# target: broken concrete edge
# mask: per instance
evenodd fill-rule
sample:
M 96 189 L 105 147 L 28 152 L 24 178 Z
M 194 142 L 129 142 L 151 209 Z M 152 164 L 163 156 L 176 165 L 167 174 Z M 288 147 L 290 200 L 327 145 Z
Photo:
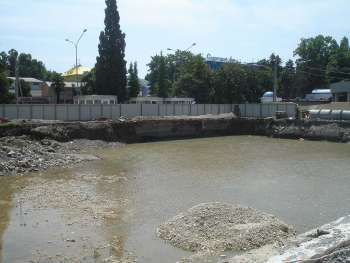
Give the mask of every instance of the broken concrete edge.
M 280 255 L 276 255 L 267 260 L 266 263 L 292 262 L 296 262 L 320 259 L 321 258 L 342 248 L 350 246 L 350 215 L 349 215 L 332 222 L 321 227 L 310 231 L 300 235 L 293 241 L 294 245 L 286 250 L 282 253 Z
M 72 122 L 32 121 L 18 121 L 4 125 L 0 125 L 0 137 L 11 136 L 29 135 L 35 139 L 40 139 L 47 138 L 65 142 L 76 139 L 85 139 L 132 143 L 177 139 L 237 135 L 252 135 L 291 139 L 324 140 L 336 142 L 350 142 L 350 122 L 338 121 L 306 120 L 295 120 L 287 119 L 277 120 L 270 118 L 265 119 L 237 118 L 234 115 L 226 114 L 215 116 L 185 117 L 147 118 L 122 119 L 117 121 Z
M 282 244 L 277 243 L 269 245 L 256 249 L 250 251 L 241 255 L 234 257 L 226 261 L 229 263 L 282 263 L 280 262 L 289 263 L 321 263 L 323 258 L 342 250 L 344 248 L 350 248 L 350 215 L 349 215 L 315 229 L 299 235 L 295 238 L 288 239 Z

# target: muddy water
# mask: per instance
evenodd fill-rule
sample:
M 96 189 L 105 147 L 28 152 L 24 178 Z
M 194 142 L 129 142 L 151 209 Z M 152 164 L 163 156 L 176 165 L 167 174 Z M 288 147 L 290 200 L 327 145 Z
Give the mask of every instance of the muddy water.
M 294 226 L 301 232 L 350 213 L 350 144 L 270 139 L 262 137 L 240 136 L 128 145 L 122 148 L 97 153 L 103 160 L 84 164 L 77 168 L 48 171 L 44 173 L 22 177 L 0 178 L 0 263 L 27 262 L 103 262 L 132 261 L 137 257 L 139 262 L 166 263 L 174 262 L 190 253 L 174 248 L 158 239 L 155 234 L 157 225 L 185 209 L 203 202 L 219 201 L 247 205 L 275 215 Z

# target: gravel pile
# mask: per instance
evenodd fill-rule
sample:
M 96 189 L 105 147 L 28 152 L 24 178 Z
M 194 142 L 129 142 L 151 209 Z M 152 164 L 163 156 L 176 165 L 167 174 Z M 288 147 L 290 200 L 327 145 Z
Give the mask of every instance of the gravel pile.
M 199 252 L 207 250 L 216 251 L 224 251 L 228 250 L 239 251 L 245 251 L 260 247 L 280 241 L 282 242 L 287 238 L 294 236 L 295 232 L 290 226 L 273 216 L 250 208 L 221 203 L 206 203 L 194 207 L 163 224 L 156 230 L 159 237 L 167 241 L 174 246 L 188 251 Z
M 44 139 L 39 141 L 33 140 L 26 136 L 21 136 L 19 137 L 6 137 L 0 138 L 0 176 L 13 175 L 44 170 L 53 167 L 66 167 L 70 165 L 79 163 L 83 161 L 95 159 L 90 155 L 83 155 L 79 154 L 83 149 L 92 148 L 100 148 L 109 145 L 108 143 L 97 141 L 80 140 L 66 143 L 62 143 L 52 140 Z

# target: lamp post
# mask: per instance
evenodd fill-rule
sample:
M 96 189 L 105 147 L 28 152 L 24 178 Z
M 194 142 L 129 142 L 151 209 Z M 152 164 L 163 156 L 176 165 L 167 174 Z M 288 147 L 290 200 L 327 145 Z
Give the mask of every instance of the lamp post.
M 175 67 L 173 77 L 173 83 L 175 83 L 176 77 L 176 72 L 177 64 L 178 64 L 176 60 L 175 65 Z M 194 42 L 194 43 L 191 44 L 191 46 L 184 50 L 186 52 L 193 48 L 193 47 L 197 45 L 198 44 Z M 177 51 L 171 48 L 167 48 L 168 51 L 172 51 L 176 52 Z
M 74 42 L 67 38 L 65 41 L 70 43 L 74 45 L 75 49 L 76 59 L 75 67 L 76 71 L 76 82 L 77 88 L 79 83 L 78 76 L 78 49 L 79 43 L 83 36 L 87 31 L 87 29 L 84 29 L 80 36 L 76 42 Z

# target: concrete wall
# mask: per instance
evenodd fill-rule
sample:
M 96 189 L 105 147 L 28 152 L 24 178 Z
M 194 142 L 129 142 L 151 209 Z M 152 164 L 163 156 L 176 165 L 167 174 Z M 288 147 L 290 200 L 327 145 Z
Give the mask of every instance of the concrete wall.
M 73 121 L 86 121 L 95 120 L 101 118 L 106 118 L 115 120 L 123 116 L 131 118 L 138 116 L 156 117 L 157 116 L 194 116 L 211 114 L 215 115 L 234 112 L 235 108 L 239 107 L 240 111 L 241 117 L 262 118 L 270 117 L 274 116 L 276 111 L 283 111 L 287 112 L 288 116 L 294 118 L 296 115 L 297 108 L 296 104 L 288 103 L 273 103 L 271 104 L 242 104 L 238 105 L 230 104 L 202 104 L 188 105 L 132 104 L 104 105 L 74 105 L 70 104 L 48 105 L 0 105 L 0 117 L 11 119 L 39 119 L 50 120 Z

